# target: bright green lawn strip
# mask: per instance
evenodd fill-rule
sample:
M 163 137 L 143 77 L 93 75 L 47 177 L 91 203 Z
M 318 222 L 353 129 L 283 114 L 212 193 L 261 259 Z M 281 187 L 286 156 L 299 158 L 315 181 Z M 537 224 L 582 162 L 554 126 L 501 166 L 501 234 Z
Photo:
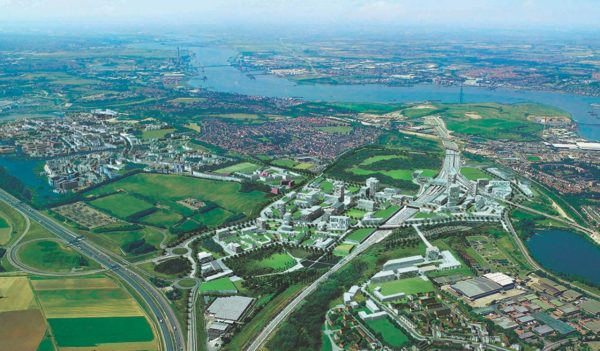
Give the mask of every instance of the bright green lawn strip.
M 282 270 L 288 269 L 294 266 L 296 262 L 290 255 L 285 252 L 281 253 L 275 253 L 265 259 L 253 263 L 256 267 L 265 268 L 271 268 L 277 271 Z
M 373 283 L 369 285 L 369 290 L 372 291 L 376 287 L 381 286 L 381 293 L 384 295 L 391 295 L 402 292 L 408 295 L 423 293 L 434 291 L 433 284 L 428 280 L 424 280 L 420 277 L 412 277 L 414 278 L 409 278 L 378 283 Z
M 276 166 L 288 168 L 292 168 L 296 165 L 296 161 L 289 159 L 278 159 L 280 160 L 275 160 L 272 162 L 270 163 Z
M 138 342 L 145 342 L 154 340 L 153 333 L 145 317 L 109 317 L 107 318 L 52 318 L 48 320 L 53 332 L 57 344 L 61 347 L 91 347 L 109 343 Z
M 385 343 L 395 348 L 398 348 L 407 343 L 409 340 L 405 333 L 398 327 L 386 317 L 380 319 L 368 321 L 366 322 L 369 327 L 377 334 L 381 335 Z
M 207 293 L 223 291 L 238 291 L 234 284 L 228 277 L 223 277 L 225 278 L 221 278 L 206 282 L 202 282 L 200 286 L 200 293 Z
M 461 174 L 470 180 L 485 179 L 491 179 L 493 178 L 479 168 L 469 167 L 464 167 L 460 169 Z
M 393 206 L 391 206 L 385 209 L 379 210 L 374 213 L 373 217 L 378 218 L 382 218 L 386 219 L 393 215 L 394 213 L 400 209 L 400 207 L 395 205 Z
M 329 181 L 324 181 L 320 183 L 320 187 L 323 192 L 327 193 L 331 193 L 333 189 L 333 183 Z
M 10 227 L 6 219 L 2 217 L 0 217 L 0 229 L 7 228 L 9 228 Z
M 351 240 L 360 243 L 363 241 L 374 232 L 374 228 L 361 228 L 357 229 L 351 233 L 345 238 L 347 240 Z
M 355 246 L 355 244 L 349 244 L 343 243 L 341 244 L 340 244 L 334 248 L 333 253 L 335 256 L 344 257 L 348 255 L 352 250 Z
M 232 213 L 222 208 L 215 208 L 207 212 L 197 214 L 192 217 L 192 219 L 209 227 L 214 227 L 219 225 L 225 222 L 232 214 Z

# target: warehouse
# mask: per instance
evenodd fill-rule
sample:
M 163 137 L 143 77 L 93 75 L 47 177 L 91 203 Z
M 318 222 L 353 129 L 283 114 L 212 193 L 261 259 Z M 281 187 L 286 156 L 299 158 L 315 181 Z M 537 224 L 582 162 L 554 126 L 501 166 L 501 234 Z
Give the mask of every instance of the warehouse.
M 230 297 L 221 297 L 216 299 L 208 308 L 208 313 L 218 320 L 238 322 L 246 310 L 250 307 L 254 300 L 253 298 L 241 296 L 232 296 Z
M 487 278 L 483 277 L 476 277 L 468 280 L 460 281 L 451 286 L 453 290 L 460 294 L 465 296 L 471 300 L 475 300 L 483 297 L 491 295 L 498 292 L 502 290 L 502 286 L 499 284 Z

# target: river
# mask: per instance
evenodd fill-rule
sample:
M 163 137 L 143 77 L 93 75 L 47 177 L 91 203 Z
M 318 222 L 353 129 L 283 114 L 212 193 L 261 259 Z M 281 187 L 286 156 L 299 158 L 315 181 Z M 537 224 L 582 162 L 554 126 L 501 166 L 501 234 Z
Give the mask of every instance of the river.
M 193 86 L 211 90 L 249 95 L 286 98 L 292 97 L 313 101 L 342 102 L 372 102 L 377 103 L 437 101 L 448 103 L 459 103 L 460 88 L 455 86 L 448 87 L 425 84 L 408 87 L 391 87 L 383 85 L 340 85 L 318 84 L 297 84 L 290 80 L 278 76 L 260 74 L 254 75 L 255 79 L 229 65 L 227 59 L 236 55 L 235 50 L 225 47 L 203 47 L 194 49 L 197 64 L 204 67 L 204 73 L 200 76 L 206 76 L 206 81 L 199 77 L 190 81 Z M 526 90 L 496 89 L 492 90 L 479 87 L 463 87 L 463 102 L 486 102 L 509 103 L 532 102 L 554 106 L 570 113 L 579 125 L 578 132 L 583 138 L 600 141 L 600 118 L 590 115 L 590 111 L 600 114 L 600 109 L 594 109 L 592 104 L 600 104 L 600 98 L 563 93 Z
M 565 274 L 579 277 L 590 283 L 600 286 L 600 247 L 581 235 L 575 233 L 570 231 L 559 229 L 548 229 L 539 231 L 529 239 L 526 243 L 532 255 L 541 265 L 550 270 Z

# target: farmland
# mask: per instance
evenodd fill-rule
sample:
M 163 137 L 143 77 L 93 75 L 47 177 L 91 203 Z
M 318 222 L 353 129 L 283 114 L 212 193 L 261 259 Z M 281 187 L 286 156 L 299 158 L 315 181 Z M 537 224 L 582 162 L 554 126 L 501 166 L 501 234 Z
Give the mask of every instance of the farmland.
M 48 322 L 56 343 L 60 347 L 99 347 L 108 346 L 108 349 L 121 350 L 129 350 L 133 345 L 137 348 L 150 349 L 156 348 L 153 332 L 142 309 L 131 295 L 114 280 L 104 276 L 94 276 L 85 278 L 45 279 L 32 279 L 31 282 L 41 308 Z
M 245 189 L 240 183 L 210 180 L 176 175 L 148 174 L 137 174 L 93 190 L 86 195 L 91 198 L 90 204 L 119 218 L 133 220 L 159 227 L 168 228 L 188 217 L 187 226 L 191 228 L 203 225 L 213 227 L 231 220 L 239 219 L 256 214 L 267 201 L 267 194 L 259 190 Z M 201 201 L 208 204 L 196 211 L 177 202 L 191 198 Z

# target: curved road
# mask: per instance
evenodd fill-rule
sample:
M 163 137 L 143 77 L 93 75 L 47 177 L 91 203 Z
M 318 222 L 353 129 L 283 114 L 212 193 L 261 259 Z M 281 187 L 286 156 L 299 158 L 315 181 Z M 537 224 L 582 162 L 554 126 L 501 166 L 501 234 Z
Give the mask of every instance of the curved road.
M 137 292 L 154 315 L 158 320 L 159 336 L 162 340 L 165 351 L 181 351 L 185 349 L 185 341 L 178 321 L 166 298 L 153 286 L 133 271 L 128 268 L 126 264 L 108 255 L 92 244 L 84 240 L 77 241 L 79 235 L 61 225 L 4 191 L 0 189 L 0 199 L 19 211 L 27 217 L 37 222 L 49 231 L 68 243 L 71 242 L 78 242 L 73 247 L 83 254 L 110 270 Z

